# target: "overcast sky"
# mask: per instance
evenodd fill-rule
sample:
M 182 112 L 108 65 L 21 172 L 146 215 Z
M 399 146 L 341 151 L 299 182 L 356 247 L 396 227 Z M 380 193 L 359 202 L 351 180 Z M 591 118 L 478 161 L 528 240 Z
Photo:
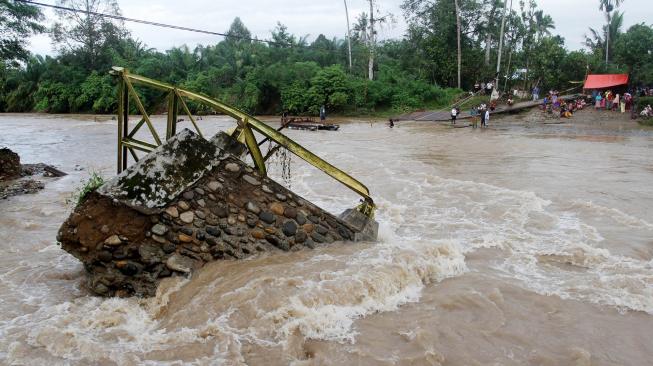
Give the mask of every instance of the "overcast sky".
M 118 0 L 124 16 L 141 19 L 220 32 L 226 31 L 235 17 L 240 17 L 251 32 L 262 39 L 268 39 L 278 20 L 286 25 L 291 33 L 298 35 L 309 35 L 311 40 L 321 33 L 329 37 L 344 38 L 346 31 L 346 22 L 344 4 L 339 0 L 186 0 Z M 600 28 L 605 19 L 598 9 L 598 0 L 537 0 L 540 7 L 553 17 L 557 29 L 553 32 L 563 36 L 569 49 L 582 49 L 583 34 L 587 32 L 587 27 Z M 192 47 L 199 43 L 204 44 L 217 43 L 222 38 L 211 36 L 154 27 L 132 23 L 125 23 L 133 35 L 151 47 L 163 50 L 186 44 Z M 644 22 L 650 25 L 653 20 L 653 0 L 625 0 L 620 9 L 625 12 L 624 20 L 626 29 L 633 24 Z M 401 38 L 405 32 L 406 26 L 400 5 L 404 0 L 377 0 L 381 10 L 395 14 L 397 24 L 379 30 L 380 38 Z M 53 54 L 51 42 L 47 34 L 31 38 L 30 50 L 40 54 Z M 350 17 L 352 24 L 357 15 L 369 9 L 366 0 L 348 0 Z M 54 17 L 53 11 L 45 10 L 49 23 Z M 42 0 L 40 2 L 54 4 L 54 0 Z M 514 0 L 514 7 L 518 8 L 518 0 Z

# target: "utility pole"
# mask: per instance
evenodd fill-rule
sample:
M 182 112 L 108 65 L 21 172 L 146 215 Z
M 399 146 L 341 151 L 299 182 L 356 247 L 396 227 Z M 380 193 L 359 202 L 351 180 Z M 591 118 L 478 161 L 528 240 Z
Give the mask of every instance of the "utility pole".
M 375 0 L 369 0 L 370 8 L 370 28 L 369 33 L 370 31 L 369 38 L 369 63 L 368 68 L 369 80 L 373 80 L 374 76 L 374 67 L 375 45 L 375 33 L 374 26 L 375 22 L 374 15 L 374 9 L 373 5 Z
M 350 23 L 348 13 L 347 1 L 345 0 L 344 0 L 344 4 L 346 13 L 347 23 L 347 31 L 348 51 L 348 55 L 349 67 L 350 73 L 352 70 L 352 59 L 351 40 Z
M 508 2 L 509 1 L 505 0 L 504 5 L 504 10 L 502 18 L 502 22 L 500 32 L 500 40 L 498 53 L 497 68 L 496 74 L 495 89 L 498 92 L 500 70 L 501 66 L 502 51 L 504 38 L 505 25 L 506 15 L 508 7 Z M 511 1 L 511 10 L 512 8 L 512 0 Z

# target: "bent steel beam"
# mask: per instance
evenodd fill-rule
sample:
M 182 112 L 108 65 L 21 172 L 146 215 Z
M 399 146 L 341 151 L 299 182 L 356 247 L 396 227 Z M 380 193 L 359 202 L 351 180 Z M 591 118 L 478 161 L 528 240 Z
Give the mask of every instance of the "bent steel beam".
M 357 209 L 368 217 L 373 217 L 375 206 L 366 186 L 343 171 L 322 159 L 288 137 L 250 115 L 236 108 L 207 96 L 139 75 L 131 74 L 128 70 L 121 67 L 113 67 L 110 73 L 118 78 L 119 85 L 118 90 L 118 173 L 127 168 L 128 151 L 136 158 L 135 150 L 150 151 L 160 145 L 161 141 L 133 85 L 140 85 L 168 92 L 168 113 L 166 135 L 166 140 L 175 134 L 179 107 L 187 114 L 192 124 L 201 136 L 201 132 L 184 99 L 188 99 L 212 108 L 217 112 L 230 116 L 237 121 L 237 126 L 230 135 L 246 145 L 256 168 L 263 175 L 267 175 L 265 161 L 269 156 L 263 157 L 256 140 L 253 131 L 258 132 L 281 147 L 285 148 L 308 163 L 317 168 L 341 183 L 361 196 L 363 202 Z M 129 102 L 130 97 L 134 100 L 136 107 L 143 117 L 133 131 L 129 132 L 128 120 Z M 157 145 L 134 139 L 135 133 L 143 124 L 147 125 Z

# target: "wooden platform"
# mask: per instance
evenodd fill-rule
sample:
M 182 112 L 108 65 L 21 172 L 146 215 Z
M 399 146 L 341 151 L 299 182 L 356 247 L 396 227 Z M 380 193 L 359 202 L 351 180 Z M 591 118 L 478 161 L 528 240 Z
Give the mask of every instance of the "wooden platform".
M 287 116 L 282 118 L 281 123 L 284 128 L 303 130 L 315 131 L 319 130 L 336 131 L 339 129 L 339 125 L 335 124 L 317 122 L 314 117 L 296 116 Z

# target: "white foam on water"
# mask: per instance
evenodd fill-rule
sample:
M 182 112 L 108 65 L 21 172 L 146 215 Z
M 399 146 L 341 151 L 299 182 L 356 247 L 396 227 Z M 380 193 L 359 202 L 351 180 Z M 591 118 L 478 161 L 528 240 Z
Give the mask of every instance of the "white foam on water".
M 551 202 L 539 197 L 532 192 L 516 191 L 484 184 L 431 177 L 424 177 L 420 182 L 420 190 L 405 189 L 404 192 L 419 192 L 428 189 L 427 199 L 404 197 L 418 201 L 425 205 L 424 212 L 430 212 L 433 218 L 429 222 L 442 223 L 441 228 L 457 227 L 452 234 L 456 236 L 465 253 L 486 247 L 496 247 L 504 250 L 508 257 L 496 268 L 503 271 L 506 277 L 521 280 L 522 285 L 541 294 L 552 295 L 615 307 L 621 311 L 632 310 L 653 314 L 653 269 L 650 262 L 614 254 L 596 245 L 605 240 L 598 229 L 584 222 L 576 210 L 556 211 L 550 207 Z M 614 209 L 600 209 L 626 227 L 649 230 L 649 222 Z M 406 179 L 401 184 L 410 184 L 411 179 Z
M 419 243 L 409 249 L 393 244 L 381 244 L 355 256 L 346 263 L 346 269 L 333 278 L 303 284 L 301 292 L 291 297 L 288 303 L 268 315 L 279 327 L 277 334 L 280 338 L 286 338 L 299 330 L 306 338 L 354 343 L 356 334 L 352 329 L 354 320 L 372 313 L 386 311 L 393 311 L 403 304 L 418 301 L 422 290 L 425 285 L 464 273 L 466 269 L 463 255 L 453 246 L 443 243 L 439 246 L 432 243 Z M 321 292 L 328 296 L 320 296 Z
M 625 213 L 618 209 L 606 207 L 595 203 L 591 201 L 586 201 L 576 200 L 572 202 L 571 208 L 576 209 L 580 208 L 589 210 L 596 214 L 606 216 L 627 227 L 643 229 L 648 229 L 649 231 L 653 231 L 653 224 L 643 219 Z
M 615 307 L 622 311 L 627 310 L 644 311 L 653 315 L 653 269 L 650 262 L 614 254 L 597 246 L 605 240 L 599 229 L 589 224 L 582 219 L 585 210 L 590 209 L 595 213 L 607 216 L 626 228 L 650 231 L 653 225 L 647 221 L 614 208 L 605 207 L 589 202 L 577 201 L 562 210 L 552 207 L 552 201 L 540 197 L 533 192 L 513 190 L 482 183 L 441 178 L 426 164 L 401 174 L 401 161 L 384 170 L 384 191 L 396 192 L 394 197 L 377 197 L 383 230 L 388 230 L 402 237 L 395 242 L 408 248 L 422 241 L 434 243 L 440 240 L 446 240 L 464 254 L 483 248 L 499 248 L 508 256 L 496 268 L 504 272 L 505 277 L 520 280 L 523 286 L 542 294 L 552 295 Z M 323 202 L 328 209 L 336 203 L 333 197 L 314 189 L 308 171 L 300 169 L 297 173 L 301 178 L 293 188 L 311 197 L 324 197 Z

